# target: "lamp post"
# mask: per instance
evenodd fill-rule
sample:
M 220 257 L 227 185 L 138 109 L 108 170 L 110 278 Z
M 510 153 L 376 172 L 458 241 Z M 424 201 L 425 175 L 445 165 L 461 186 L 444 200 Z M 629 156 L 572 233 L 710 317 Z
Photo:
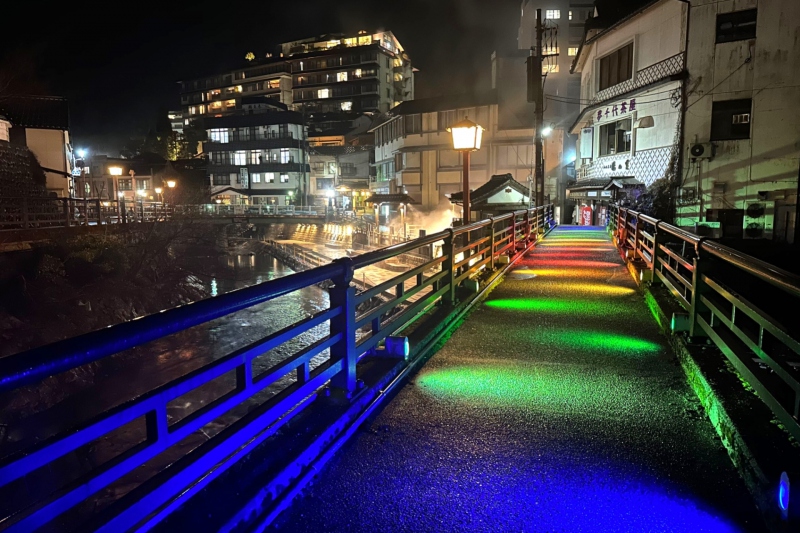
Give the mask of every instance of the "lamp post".
M 138 197 L 139 195 L 140 210 L 141 222 L 144 222 L 144 198 L 146 194 L 146 190 L 142 189 L 138 189 L 137 192 Z
M 120 215 L 120 219 L 119 220 L 123 223 L 127 223 L 127 215 L 125 207 L 124 195 L 123 191 L 117 191 L 118 200 L 118 207 Z
M 166 183 L 169 190 L 171 191 L 169 195 L 170 201 L 172 203 L 174 203 L 174 192 L 173 192 L 177 184 L 176 180 L 172 179 L 168 179 Z M 166 205 L 165 207 L 165 214 L 166 212 Z
M 119 178 L 122 174 L 122 168 L 117 166 L 113 166 L 108 168 L 108 172 L 113 178 L 117 192 L 118 200 L 118 209 L 121 214 L 121 220 L 126 223 L 126 217 L 124 205 L 124 194 L 120 188 L 119 183 Z
M 154 192 L 158 195 L 160 203 L 161 203 L 162 207 L 162 212 L 165 216 L 165 220 L 166 218 L 166 212 L 164 208 L 163 195 L 162 196 L 163 188 L 161 187 L 155 187 Z
M 470 199 L 469 178 L 470 156 L 471 152 L 479 150 L 481 145 L 483 128 L 479 125 L 466 118 L 452 125 L 448 130 L 452 133 L 453 149 L 462 153 L 463 161 L 462 183 L 463 215 L 463 223 L 467 224 L 471 221 L 470 210 Z

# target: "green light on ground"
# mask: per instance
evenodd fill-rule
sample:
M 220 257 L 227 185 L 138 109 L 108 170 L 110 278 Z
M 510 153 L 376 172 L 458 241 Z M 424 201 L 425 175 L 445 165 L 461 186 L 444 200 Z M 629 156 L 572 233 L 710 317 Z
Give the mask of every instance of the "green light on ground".
M 596 352 L 603 351 L 633 357 L 645 357 L 659 352 L 662 348 L 659 344 L 637 337 L 600 331 L 586 330 L 571 328 L 550 330 L 546 329 L 537 330 L 525 328 L 517 334 L 524 335 L 526 339 L 535 344 Z M 616 312 L 609 308 L 607 314 Z
M 631 416 L 658 400 L 642 394 L 642 388 L 636 379 L 624 378 L 615 373 L 587 372 L 581 367 L 572 368 L 547 366 L 543 367 L 495 364 L 481 364 L 424 371 L 415 381 L 422 391 L 435 397 L 467 402 L 477 406 L 501 407 L 516 410 L 535 408 L 559 412 L 571 412 L 578 416 L 588 408 L 594 416 L 614 418 Z
M 492 300 L 485 302 L 486 307 L 503 310 L 528 312 L 557 313 L 589 315 L 599 315 L 609 312 L 609 303 L 574 299 L 550 299 L 528 298 L 520 298 L 518 299 L 502 299 Z M 628 315 L 627 310 L 630 306 L 615 306 L 615 313 L 621 312 Z

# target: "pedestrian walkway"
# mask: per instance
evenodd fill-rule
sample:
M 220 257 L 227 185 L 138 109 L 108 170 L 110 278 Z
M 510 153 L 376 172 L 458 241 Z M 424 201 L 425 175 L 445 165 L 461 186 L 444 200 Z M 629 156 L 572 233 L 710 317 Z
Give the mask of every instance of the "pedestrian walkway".
M 763 531 L 756 509 L 619 256 L 602 227 L 560 227 L 534 249 L 481 304 L 393 401 L 354 437 L 324 469 L 306 495 L 279 519 L 278 530 L 297 532 L 371 532 L 375 531 L 442 532 L 482 531 L 501 532 L 674 532 Z

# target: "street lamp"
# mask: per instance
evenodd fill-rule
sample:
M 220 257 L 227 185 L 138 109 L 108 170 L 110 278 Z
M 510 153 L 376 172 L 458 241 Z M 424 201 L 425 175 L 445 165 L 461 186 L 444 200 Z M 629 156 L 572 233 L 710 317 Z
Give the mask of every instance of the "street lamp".
M 468 224 L 471 219 L 470 214 L 470 197 L 469 180 L 470 152 L 480 150 L 483 128 L 479 125 L 466 118 L 452 125 L 448 130 L 452 135 L 453 149 L 462 153 L 463 161 L 463 181 L 462 185 L 463 215 L 464 224 Z
M 139 197 L 140 211 L 141 217 L 141 221 L 144 222 L 144 197 L 147 195 L 146 190 L 142 189 L 137 189 L 136 193 Z

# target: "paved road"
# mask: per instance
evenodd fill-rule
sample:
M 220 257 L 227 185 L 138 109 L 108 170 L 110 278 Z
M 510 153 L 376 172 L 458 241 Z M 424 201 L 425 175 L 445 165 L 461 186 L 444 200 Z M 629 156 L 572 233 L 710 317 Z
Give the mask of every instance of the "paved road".
M 763 531 L 754 506 L 635 287 L 606 234 L 599 228 L 567 227 L 558 229 L 530 254 L 463 324 L 406 388 L 328 464 L 307 494 L 279 519 L 278 530 L 295 532 L 456 531 L 537 532 L 650 532 Z

